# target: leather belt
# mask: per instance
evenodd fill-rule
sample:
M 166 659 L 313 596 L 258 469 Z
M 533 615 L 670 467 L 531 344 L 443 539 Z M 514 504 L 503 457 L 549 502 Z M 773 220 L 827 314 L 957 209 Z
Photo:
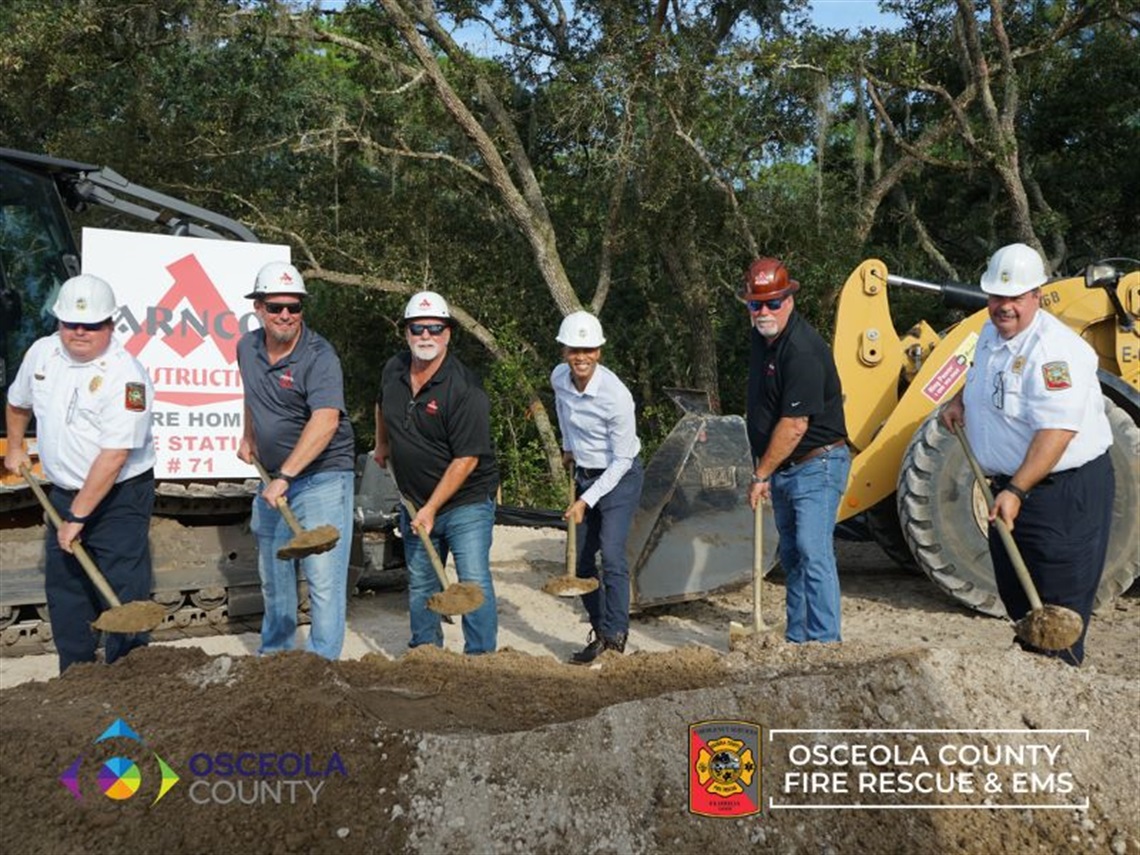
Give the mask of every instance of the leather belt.
M 783 471 L 793 466 L 798 465 L 823 454 L 831 450 L 841 447 L 845 445 L 845 440 L 838 440 L 828 444 L 814 448 L 797 458 L 786 460 L 777 468 L 777 471 Z
M 605 468 L 591 469 L 575 466 L 575 472 L 578 477 L 583 479 L 596 478 L 601 476 L 605 472 Z

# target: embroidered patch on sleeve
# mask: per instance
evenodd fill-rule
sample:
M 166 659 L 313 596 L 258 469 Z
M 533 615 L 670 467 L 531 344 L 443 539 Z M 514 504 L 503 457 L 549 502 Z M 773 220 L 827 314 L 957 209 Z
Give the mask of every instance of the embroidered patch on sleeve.
M 137 412 L 144 412 L 146 409 L 146 393 L 145 384 L 132 382 L 125 385 L 125 407 L 128 411 Z
M 1071 388 L 1072 384 L 1068 362 L 1060 361 L 1043 364 L 1042 368 L 1045 385 L 1048 390 L 1053 391 Z

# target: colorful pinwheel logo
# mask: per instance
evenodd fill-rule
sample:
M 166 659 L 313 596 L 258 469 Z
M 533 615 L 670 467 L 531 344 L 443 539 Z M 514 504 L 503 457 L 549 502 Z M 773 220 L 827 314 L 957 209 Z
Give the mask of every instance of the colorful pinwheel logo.
M 118 801 L 129 799 L 139 791 L 142 781 L 142 772 L 134 759 L 124 756 L 113 756 L 103 762 L 98 770 L 96 778 L 99 789 L 105 797 Z M 123 719 L 118 718 L 93 742 L 97 745 L 108 740 L 118 738 L 135 742 L 152 755 L 158 766 L 160 777 L 158 792 L 152 804 L 156 804 L 179 780 L 177 773 L 156 753 L 147 748 L 142 739 Z M 58 779 L 77 800 L 81 800 L 80 771 L 85 755 L 80 754 Z

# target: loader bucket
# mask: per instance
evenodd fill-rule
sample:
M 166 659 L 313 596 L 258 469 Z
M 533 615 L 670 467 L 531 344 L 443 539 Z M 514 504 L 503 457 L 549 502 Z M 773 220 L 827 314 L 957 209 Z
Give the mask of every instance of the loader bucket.
M 752 575 L 753 515 L 747 500 L 753 470 L 744 418 L 712 414 L 705 393 L 670 391 L 672 397 L 685 413 L 646 466 L 642 496 L 627 543 L 632 589 L 631 606 L 635 608 L 698 599 L 714 592 L 748 583 Z M 770 506 L 765 506 L 763 567 L 767 573 L 775 560 L 777 537 Z

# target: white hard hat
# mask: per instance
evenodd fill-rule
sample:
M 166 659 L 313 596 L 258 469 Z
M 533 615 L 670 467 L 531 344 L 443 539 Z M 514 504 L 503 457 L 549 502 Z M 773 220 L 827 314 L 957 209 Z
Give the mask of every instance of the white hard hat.
M 437 318 L 451 322 L 451 316 L 447 302 L 441 295 L 432 291 L 422 291 L 412 296 L 405 307 L 404 319 L 409 320 L 421 318 Z
M 88 274 L 84 274 L 70 278 L 63 283 L 51 312 L 61 321 L 72 323 L 98 323 L 111 318 L 117 307 L 116 300 L 110 285 L 104 279 Z
M 980 282 L 982 291 L 990 295 L 1011 297 L 1018 296 L 1042 285 L 1047 281 L 1043 260 L 1036 250 L 1022 243 L 1014 243 L 1001 248 L 994 253 Z
M 585 311 L 577 311 L 566 316 L 561 323 L 556 340 L 567 347 L 598 348 L 605 344 L 605 340 L 600 322 L 595 316 Z
M 307 295 L 303 278 L 295 266 L 286 262 L 274 261 L 266 264 L 260 269 L 256 277 L 254 290 L 246 295 L 246 299 L 262 299 L 270 295 L 296 295 L 301 298 Z

